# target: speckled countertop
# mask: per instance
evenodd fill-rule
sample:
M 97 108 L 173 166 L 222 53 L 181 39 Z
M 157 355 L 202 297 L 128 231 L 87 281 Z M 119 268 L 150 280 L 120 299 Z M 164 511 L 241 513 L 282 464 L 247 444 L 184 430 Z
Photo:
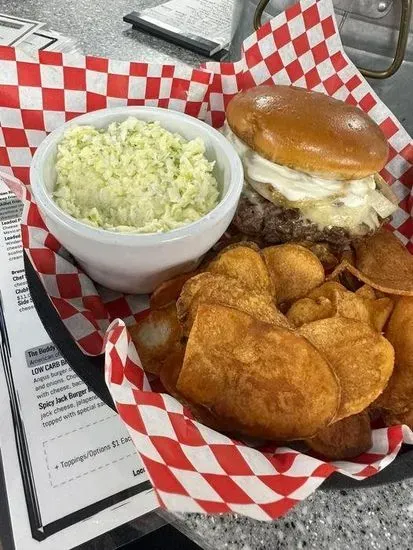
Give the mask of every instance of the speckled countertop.
M 194 514 L 183 516 L 178 526 L 205 548 L 217 550 L 264 550 L 309 548 L 335 550 L 353 549 L 362 550 L 413 549 L 413 479 L 380 487 L 334 490 L 319 490 L 311 497 L 299 505 L 283 519 L 270 523 L 262 523 L 242 517 L 207 517 Z M 158 4 L 159 0 L 48 0 L 0 0 L 0 11 L 48 22 L 51 28 L 77 38 L 80 42 L 85 53 L 107 56 L 117 59 L 180 63 L 196 65 L 202 62 L 203 58 L 179 47 L 131 29 L 121 18 L 125 14 Z
M 50 28 L 79 40 L 84 53 L 124 60 L 141 60 L 162 63 L 185 63 L 191 65 L 197 65 L 206 59 L 186 50 L 132 29 L 130 24 L 123 23 L 123 16 L 133 11 L 137 11 L 163 3 L 159 0 L 4 0 L 0 0 L 0 13 L 7 13 L 22 16 L 47 23 Z
M 397 550 L 413 548 L 413 506 L 412 481 L 387 485 L 386 487 L 345 490 L 319 490 L 304 502 L 300 504 L 285 517 L 271 523 L 260 522 L 242 517 L 202 517 L 195 514 L 185 517 L 185 526 L 195 535 L 208 543 L 207 548 L 219 550 L 294 550 L 298 549 L 337 550 Z

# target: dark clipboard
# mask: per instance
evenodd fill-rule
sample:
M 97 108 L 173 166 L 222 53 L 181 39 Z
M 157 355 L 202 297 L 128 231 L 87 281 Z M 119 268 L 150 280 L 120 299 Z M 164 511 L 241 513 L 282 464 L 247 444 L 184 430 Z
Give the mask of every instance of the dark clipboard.
M 228 54 L 228 50 L 224 48 L 217 51 L 215 50 L 221 46 L 217 43 L 199 36 L 185 35 L 175 32 L 157 25 L 142 18 L 138 12 L 131 12 L 123 17 L 124 22 L 131 23 L 134 29 L 144 32 L 165 40 L 171 43 L 182 47 L 200 55 L 211 58 L 218 61 L 222 60 Z

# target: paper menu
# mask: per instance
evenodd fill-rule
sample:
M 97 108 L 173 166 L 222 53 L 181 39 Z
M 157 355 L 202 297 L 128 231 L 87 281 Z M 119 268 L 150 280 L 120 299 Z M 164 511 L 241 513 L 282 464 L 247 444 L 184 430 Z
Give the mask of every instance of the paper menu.
M 227 47 L 230 41 L 233 2 L 226 0 L 170 0 L 156 6 L 148 8 L 138 13 L 134 12 L 124 17 L 124 21 L 132 23 L 134 27 L 145 31 L 204 55 L 211 56 Z
M 45 24 L 39 22 L 5 14 L 0 14 L 0 45 L 9 46 L 16 46 L 25 40 L 29 36 Z
M 40 546 L 46 548 L 70 548 L 148 512 L 158 506 L 140 461 L 128 434 L 115 413 L 90 391 L 69 367 L 47 335 L 32 304 L 25 277 L 20 236 L 19 218 L 21 206 L 0 180 L 0 306 L 0 413 L 2 420 L 0 427 L 1 451 L 8 502 L 16 550 L 28 550 Z M 120 505 L 115 515 L 110 510 Z
M 24 40 L 23 46 L 27 46 L 35 50 L 49 49 L 56 43 L 58 39 L 52 31 L 44 31 L 42 32 L 37 32 L 33 33 Z
M 79 51 L 79 45 L 77 40 L 63 35 L 53 30 L 44 28 L 46 24 L 39 22 L 30 20 L 12 15 L 4 14 L 0 14 L 0 46 L 16 46 L 29 52 L 41 50 L 59 51 L 69 53 L 74 53 Z

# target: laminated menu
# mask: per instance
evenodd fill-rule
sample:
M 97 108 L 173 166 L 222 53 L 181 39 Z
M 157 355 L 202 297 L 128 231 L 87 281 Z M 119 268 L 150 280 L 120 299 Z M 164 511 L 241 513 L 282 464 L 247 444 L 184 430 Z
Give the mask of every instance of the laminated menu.
M 44 23 L 27 19 L 9 14 L 0 14 L 0 45 L 7 46 L 14 46 L 29 52 L 39 50 L 57 51 L 71 53 L 79 52 L 79 45 L 76 39 L 65 36 L 58 32 L 47 28 Z
M 227 53 L 225 49 L 229 44 L 231 33 L 232 3 L 225 0 L 168 0 L 170 1 L 146 9 L 141 12 L 132 12 L 124 17 L 124 21 L 132 24 L 135 28 L 154 35 L 199 53 L 210 57 L 219 52 Z
M 170 395 L 156 391 L 156 385 L 147 378 L 126 328 L 141 316 L 142 299 L 102 290 L 77 268 L 57 241 L 51 236 L 40 217 L 28 187 L 30 162 L 36 146 L 54 128 L 81 113 L 114 105 L 152 105 L 179 110 L 205 120 L 217 128 L 223 124 L 227 102 L 239 91 L 263 83 L 290 84 L 321 92 L 361 108 L 380 126 L 389 143 L 389 159 L 381 174 L 397 196 L 399 207 L 392 220 L 392 230 L 409 250 L 413 251 L 413 226 L 410 213 L 413 178 L 413 142 L 398 121 L 373 91 L 343 51 L 331 1 L 303 0 L 271 20 L 244 41 L 240 60 L 234 63 L 209 62 L 195 70 L 135 62 L 121 62 L 99 58 L 41 53 L 35 60 L 22 59 L 18 51 L 8 48 L 0 49 L 0 67 L 10 75 L 5 92 L 0 92 L 0 107 L 7 110 L 7 123 L 3 124 L 0 169 L 24 183 L 4 177 L 9 186 L 23 202 L 22 232 L 24 248 L 61 318 L 84 353 L 93 355 L 106 352 L 106 381 L 116 405 L 147 471 L 161 505 L 170 510 L 212 513 L 236 512 L 261 520 L 276 518 L 307 497 L 335 471 L 360 480 L 379 472 L 396 457 L 403 443 L 413 444 L 413 432 L 405 426 L 374 429 L 372 449 L 353 460 L 327 462 L 285 446 L 270 445 L 255 447 L 229 437 L 196 422 L 186 408 Z M 61 274 L 78 283 L 62 289 L 57 282 Z M 23 80 L 32 87 L 31 94 L 20 84 Z
M 34 548 L 71 548 L 149 512 L 158 506 L 141 461 L 135 452 L 131 438 L 117 416 L 71 369 L 43 327 L 32 301 L 25 272 L 20 230 L 21 204 L 0 179 L 0 374 L 1 454 L 0 483 L 5 486 L 2 490 L 3 527 L 2 534 L 3 546 L 8 548 L 5 538 L 7 528 L 14 534 L 13 548 L 27 550 Z M 151 522 L 146 518 L 146 526 L 150 529 Z M 160 524 L 159 517 L 152 522 Z M 0 117 L 5 112 L 0 108 Z

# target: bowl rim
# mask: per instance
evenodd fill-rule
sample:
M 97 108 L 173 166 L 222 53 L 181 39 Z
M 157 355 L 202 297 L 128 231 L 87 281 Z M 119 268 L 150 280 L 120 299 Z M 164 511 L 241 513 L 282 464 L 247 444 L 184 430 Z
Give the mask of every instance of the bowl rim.
M 125 106 L 101 109 L 82 114 L 61 125 L 50 133 L 41 143 L 34 154 L 30 168 L 30 182 L 33 195 L 41 213 L 52 218 L 54 222 L 80 237 L 89 239 L 102 243 L 108 243 L 126 246 L 149 246 L 182 239 L 201 233 L 210 222 L 217 221 L 224 217 L 237 202 L 241 194 L 244 180 L 243 167 L 238 154 L 230 142 L 217 130 L 205 122 L 185 113 L 164 108 L 148 106 Z M 209 134 L 217 141 L 228 159 L 231 167 L 229 183 L 227 193 L 213 209 L 198 220 L 167 232 L 157 233 L 124 233 L 91 226 L 69 215 L 57 205 L 46 191 L 42 175 L 43 162 L 52 148 L 62 137 L 64 133 L 69 127 L 83 124 L 92 126 L 94 121 L 116 114 L 127 116 L 138 116 L 141 111 L 148 113 L 160 113 L 166 118 L 180 119 L 183 124 L 196 126 L 198 131 Z

